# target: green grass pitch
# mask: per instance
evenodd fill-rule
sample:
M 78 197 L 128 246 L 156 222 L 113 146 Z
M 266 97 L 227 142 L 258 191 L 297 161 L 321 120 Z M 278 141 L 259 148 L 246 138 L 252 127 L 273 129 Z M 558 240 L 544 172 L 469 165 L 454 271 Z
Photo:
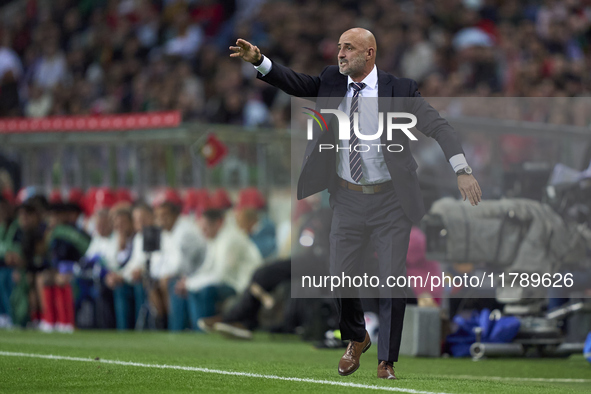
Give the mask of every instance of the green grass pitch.
M 228 340 L 216 335 L 192 333 L 80 331 L 73 334 L 46 334 L 29 331 L 0 331 L 0 393 L 89 392 L 124 393 L 204 392 L 209 393 L 259 393 L 320 392 L 337 393 L 398 391 L 418 393 L 591 393 L 591 366 L 580 354 L 566 359 L 491 359 L 474 362 L 469 359 L 437 359 L 402 357 L 395 369 L 399 381 L 383 381 L 376 378 L 377 359 L 375 345 L 361 357 L 361 368 L 351 376 L 341 378 L 337 373 L 337 364 L 343 350 L 317 350 L 293 336 L 271 336 L 260 333 L 250 342 Z M 17 356 L 13 353 L 81 358 L 89 361 Z M 252 374 L 270 375 L 286 378 L 299 378 L 304 380 L 285 380 L 269 377 L 252 376 Z M 111 360 L 139 363 L 143 366 L 107 363 Z M 222 372 L 243 372 L 247 375 L 223 374 Z M 333 385 L 321 381 L 339 382 L 346 385 Z

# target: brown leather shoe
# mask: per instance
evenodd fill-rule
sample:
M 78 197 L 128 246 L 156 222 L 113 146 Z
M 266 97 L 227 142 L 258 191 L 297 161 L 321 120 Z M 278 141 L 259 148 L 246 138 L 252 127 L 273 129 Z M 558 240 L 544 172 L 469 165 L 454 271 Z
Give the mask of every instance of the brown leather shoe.
M 359 368 L 360 364 L 360 358 L 361 354 L 367 351 L 370 347 L 371 343 L 369 335 L 366 330 L 366 335 L 364 341 L 360 342 L 350 341 L 348 346 L 338 365 L 338 371 L 339 375 L 344 376 L 349 375 L 353 373 Z
M 377 377 L 381 379 L 397 379 L 394 373 L 393 366 L 387 363 L 385 362 L 387 361 L 382 361 L 378 366 L 377 373 Z

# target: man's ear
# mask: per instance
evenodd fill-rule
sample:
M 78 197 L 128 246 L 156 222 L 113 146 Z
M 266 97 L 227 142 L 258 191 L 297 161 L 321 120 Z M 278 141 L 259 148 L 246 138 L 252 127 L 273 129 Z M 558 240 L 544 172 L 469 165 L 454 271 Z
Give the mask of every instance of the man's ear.
M 375 49 L 370 47 L 369 49 L 368 47 L 367 54 L 367 60 L 371 59 L 371 58 L 375 57 Z

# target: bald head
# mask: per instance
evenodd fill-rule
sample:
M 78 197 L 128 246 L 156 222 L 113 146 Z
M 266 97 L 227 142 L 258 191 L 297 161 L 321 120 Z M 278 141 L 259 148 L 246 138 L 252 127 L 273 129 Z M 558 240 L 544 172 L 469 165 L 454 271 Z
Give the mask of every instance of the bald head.
M 360 82 L 370 73 L 374 66 L 377 47 L 375 37 L 369 30 L 361 28 L 354 28 L 346 31 L 341 35 L 338 45 L 339 50 L 338 55 L 338 60 L 339 70 L 342 74 L 350 76 L 356 82 Z
M 341 35 L 341 39 L 351 39 L 355 40 L 366 49 L 372 48 L 375 50 L 377 50 L 376 40 L 373 34 L 369 30 L 361 28 L 353 28 L 346 31 Z

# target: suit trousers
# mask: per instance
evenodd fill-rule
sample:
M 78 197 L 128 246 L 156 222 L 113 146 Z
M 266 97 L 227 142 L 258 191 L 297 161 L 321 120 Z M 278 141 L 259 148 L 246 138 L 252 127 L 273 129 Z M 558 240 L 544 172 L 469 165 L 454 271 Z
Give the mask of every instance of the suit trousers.
M 406 260 L 412 223 L 404 213 L 395 191 L 391 189 L 380 193 L 368 194 L 338 187 L 331 194 L 329 199 L 333 214 L 330 236 L 330 274 L 336 276 L 374 275 L 379 277 L 379 284 L 372 282 L 372 288 L 364 282 L 365 290 L 355 286 L 338 288 L 333 293 L 339 314 L 339 322 L 342 339 L 357 341 L 363 341 L 365 337 L 365 327 L 364 314 L 359 295 L 369 289 L 371 296 L 379 296 L 379 324 L 378 361 L 396 362 L 398 359 L 406 301 L 406 289 L 388 286 L 387 277 L 406 276 Z M 363 263 L 367 254 L 376 252 L 378 265 L 372 272 L 365 272 Z

